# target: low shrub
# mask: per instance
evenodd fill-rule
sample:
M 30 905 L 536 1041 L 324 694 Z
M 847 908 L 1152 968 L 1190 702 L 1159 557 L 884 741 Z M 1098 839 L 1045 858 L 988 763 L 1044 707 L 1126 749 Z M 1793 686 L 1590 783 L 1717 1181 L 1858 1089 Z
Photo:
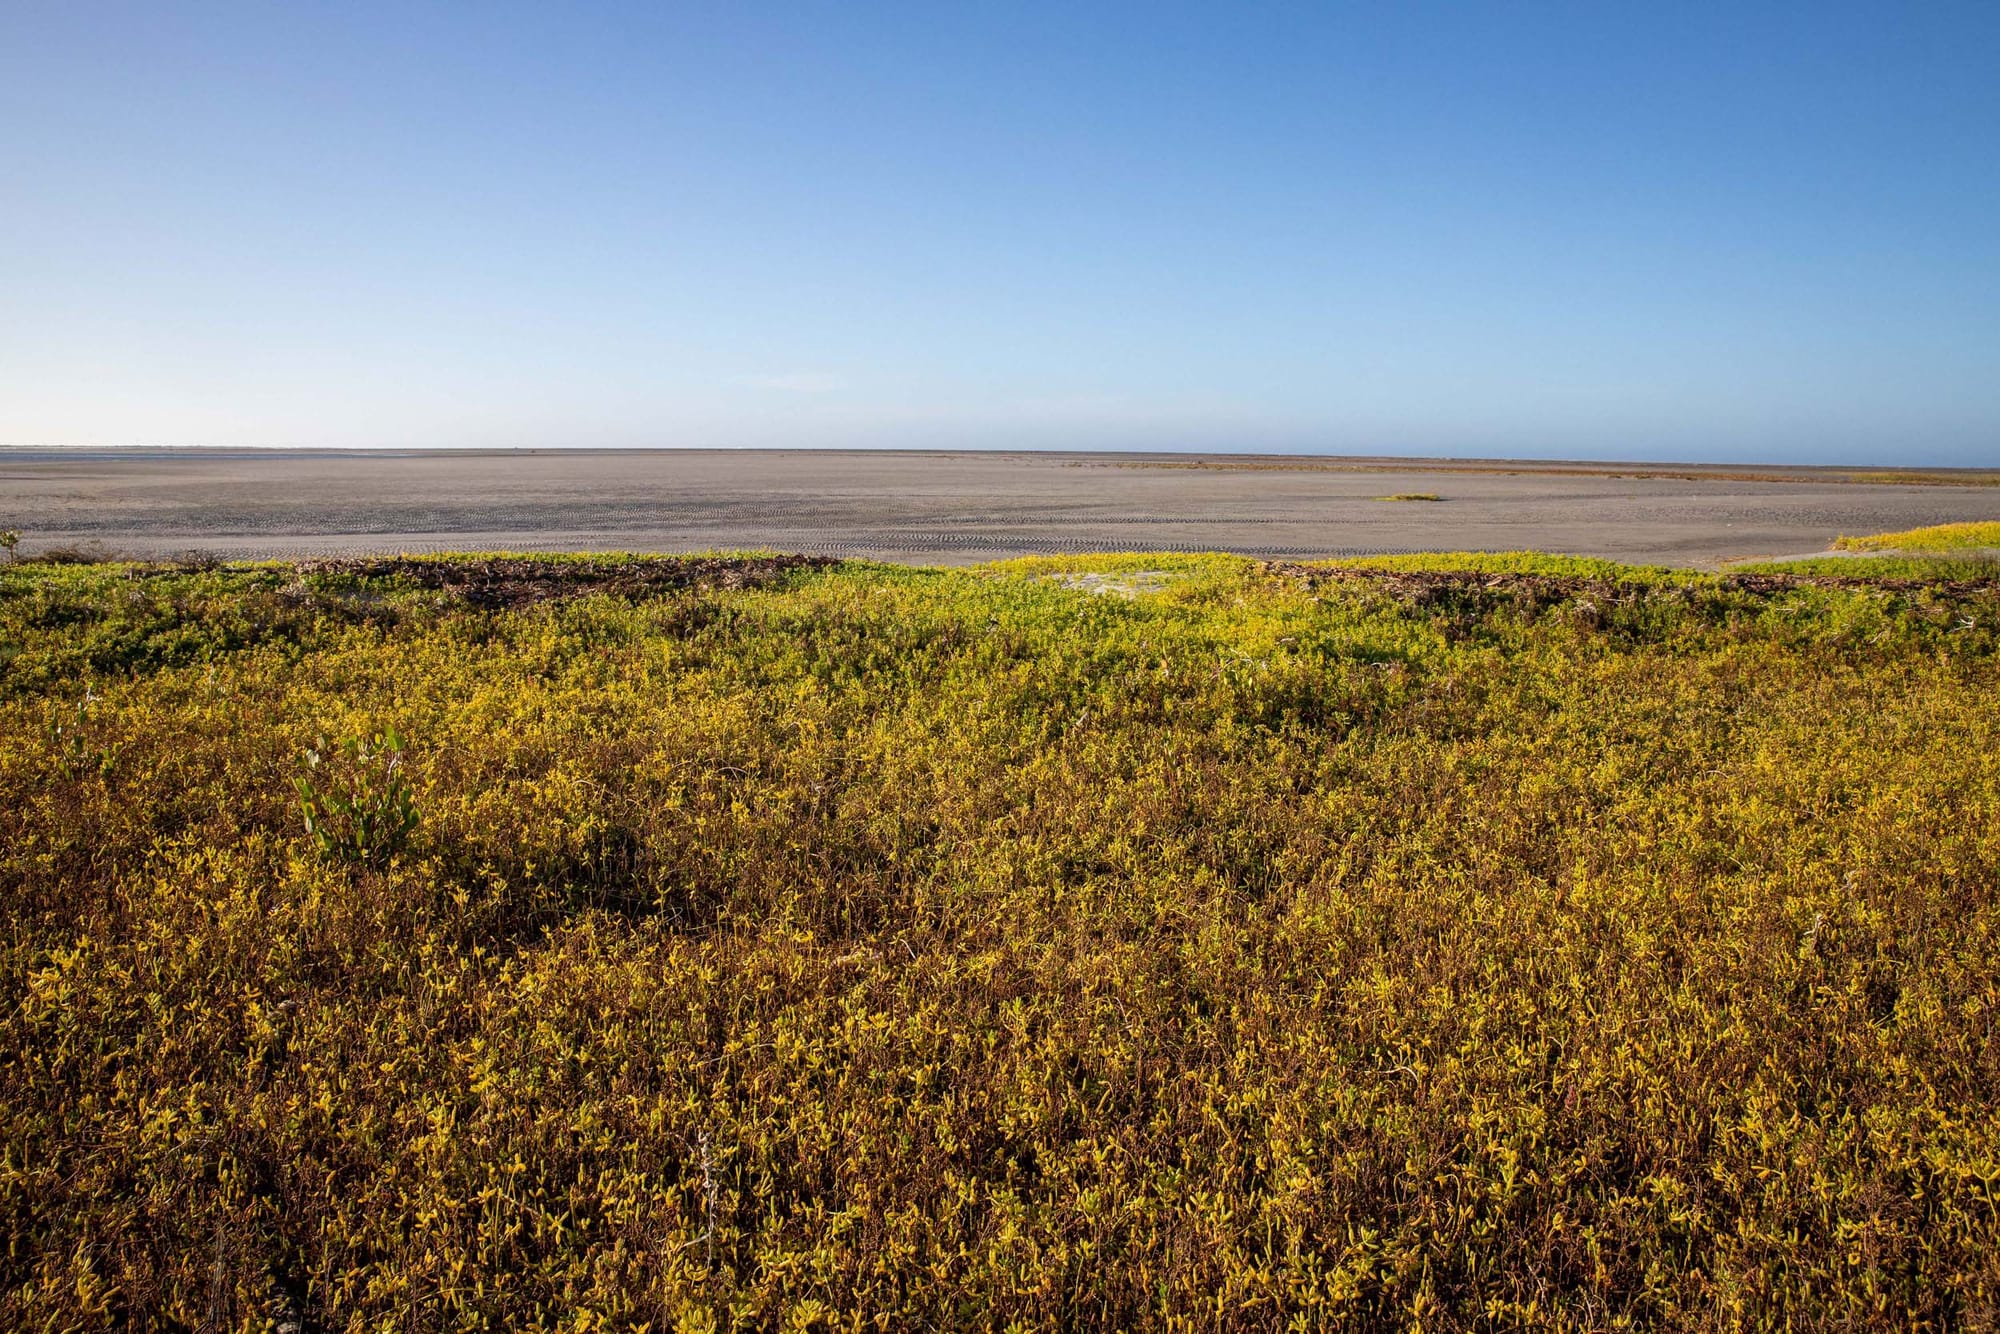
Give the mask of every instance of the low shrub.
M 304 831 L 323 855 L 345 861 L 378 868 L 403 851 L 420 821 L 413 792 L 403 771 L 404 743 L 393 726 L 382 731 L 342 741 L 337 748 L 329 748 L 324 738 L 300 754 L 294 782 Z

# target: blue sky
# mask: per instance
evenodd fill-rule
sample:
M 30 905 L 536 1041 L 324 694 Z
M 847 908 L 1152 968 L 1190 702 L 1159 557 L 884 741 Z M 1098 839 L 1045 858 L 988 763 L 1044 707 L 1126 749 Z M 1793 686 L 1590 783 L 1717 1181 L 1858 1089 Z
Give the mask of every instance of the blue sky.
M 2000 453 L 2000 4 L 794 5 L 110 4 L 9 0 L 0 29 L 0 443 L 393 446 L 840 446 L 1226 449 L 1585 457 L 1994 464 Z

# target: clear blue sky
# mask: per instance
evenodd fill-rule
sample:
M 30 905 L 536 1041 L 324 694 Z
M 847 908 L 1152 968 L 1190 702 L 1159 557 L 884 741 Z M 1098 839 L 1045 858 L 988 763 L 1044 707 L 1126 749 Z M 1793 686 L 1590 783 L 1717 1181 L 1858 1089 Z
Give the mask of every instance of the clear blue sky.
M 1986 464 L 2000 462 L 2000 4 L 975 5 L 125 4 L 7 0 L 0 16 L 0 443 L 402 446 L 737 445 L 1128 447 Z

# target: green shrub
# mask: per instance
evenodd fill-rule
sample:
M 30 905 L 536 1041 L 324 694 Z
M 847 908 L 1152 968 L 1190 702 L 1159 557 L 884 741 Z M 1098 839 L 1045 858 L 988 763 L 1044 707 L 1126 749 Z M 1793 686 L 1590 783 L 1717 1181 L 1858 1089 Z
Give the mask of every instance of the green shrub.
M 336 751 L 330 751 L 324 738 L 299 756 L 299 773 L 294 777 L 304 829 L 323 855 L 344 861 L 379 867 L 403 851 L 420 818 L 409 783 L 403 773 L 404 743 L 393 725 L 384 731 L 343 741 Z M 337 753 L 343 773 L 336 776 L 331 759 Z

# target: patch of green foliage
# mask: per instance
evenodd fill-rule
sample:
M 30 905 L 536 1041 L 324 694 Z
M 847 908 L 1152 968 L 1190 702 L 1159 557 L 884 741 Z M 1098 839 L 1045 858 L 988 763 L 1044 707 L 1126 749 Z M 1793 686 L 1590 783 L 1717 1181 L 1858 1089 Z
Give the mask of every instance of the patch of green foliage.
M 1494 555 L 1286 568 L 1225 557 L 1126 556 L 946 571 L 852 565 L 721 587 L 481 608 L 391 574 L 323 578 L 286 567 L 0 567 L 0 1228 L 0 1325 L 9 1328 L 1031 1328 L 1974 1327 L 2000 1306 L 2000 586 L 1831 587 Z M 413 812 L 393 858 L 329 850 L 302 820 L 296 758 L 319 737 L 380 733 L 337 786 L 365 808 L 398 781 Z
M 1440 502 L 1444 498 L 1440 495 L 1435 493 L 1397 493 L 1378 497 L 1378 500 L 1389 502 Z
M 2000 548 L 2000 522 L 1962 522 L 1856 537 L 1841 537 L 1834 544 L 1836 549 L 1854 551 L 1945 551 L 1970 548 Z
M 1634 566 L 1604 559 L 1529 552 L 1445 552 L 1347 558 L 1312 563 L 1325 568 L 1410 573 L 1458 573 L 1504 575 L 1530 575 L 1566 578 L 1577 577 L 1631 583 L 1658 583 L 1693 577 L 1664 567 Z
M 1764 573 L 1854 579 L 1929 581 L 1959 581 L 2000 580 L 2000 559 L 1979 552 L 1962 555 L 1913 556 L 1887 555 L 1802 557 L 1778 561 L 1754 561 L 1731 564 L 1729 570 L 1738 573 Z
M 347 739 L 333 748 L 321 737 L 314 747 L 302 751 L 294 778 L 303 829 L 323 855 L 379 868 L 403 851 L 420 818 L 403 767 L 404 743 L 392 725 L 384 731 Z

